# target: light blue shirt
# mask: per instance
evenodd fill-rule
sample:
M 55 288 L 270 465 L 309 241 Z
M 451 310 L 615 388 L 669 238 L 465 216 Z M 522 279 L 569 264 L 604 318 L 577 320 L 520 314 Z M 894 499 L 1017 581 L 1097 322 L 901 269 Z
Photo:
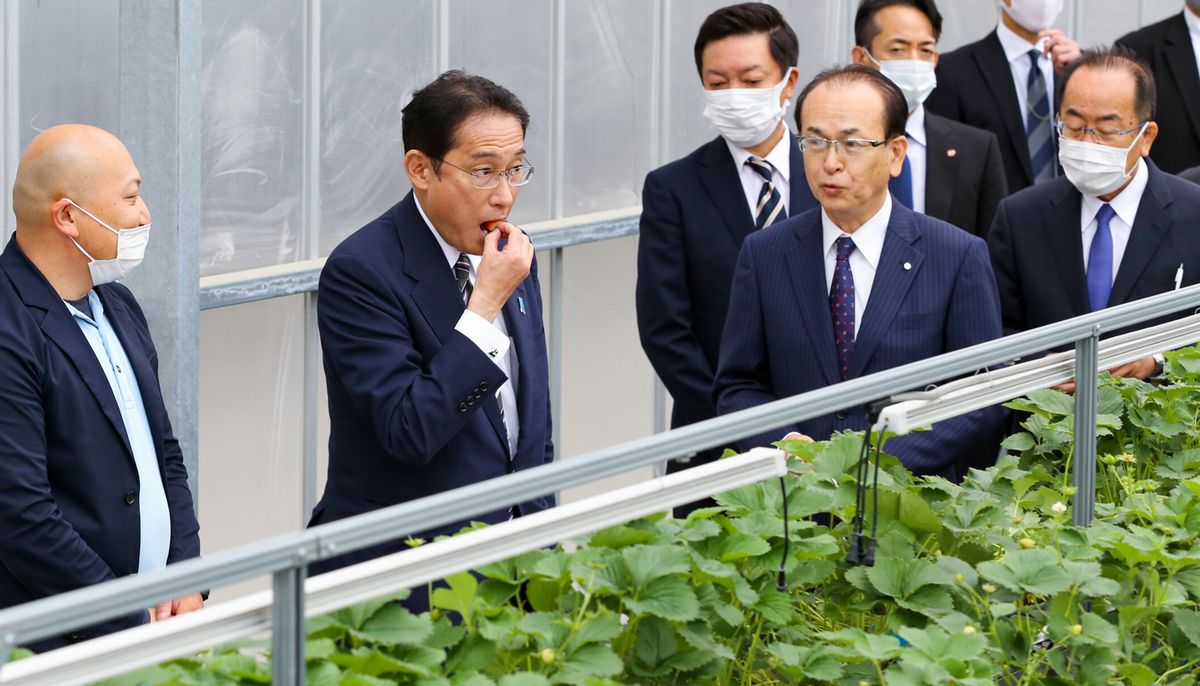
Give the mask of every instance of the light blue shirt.
M 144 573 L 165 567 L 169 551 L 171 536 L 170 512 L 168 507 L 156 449 L 137 378 L 117 334 L 105 315 L 102 303 L 93 289 L 88 294 L 88 302 L 92 312 L 91 318 L 67 302 L 67 307 L 89 343 L 103 370 L 120 411 L 139 477 L 140 547 L 138 572 Z

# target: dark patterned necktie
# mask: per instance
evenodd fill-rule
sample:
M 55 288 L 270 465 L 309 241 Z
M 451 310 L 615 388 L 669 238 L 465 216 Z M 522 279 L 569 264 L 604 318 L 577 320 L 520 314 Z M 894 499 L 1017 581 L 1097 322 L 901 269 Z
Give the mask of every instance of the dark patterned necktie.
M 453 268 L 454 273 L 457 283 L 459 294 L 465 305 L 469 303 L 470 297 L 473 291 L 473 287 L 470 282 L 470 278 L 471 264 L 468 256 L 461 252 Z
M 1030 69 L 1027 84 L 1027 109 L 1025 126 L 1032 170 L 1035 184 L 1055 177 L 1053 138 L 1051 134 L 1050 107 L 1044 76 L 1038 64 L 1040 53 L 1037 49 L 1029 51 Z
M 782 197 L 778 189 L 774 186 L 773 179 L 774 166 L 763 159 L 751 156 L 746 162 L 764 181 L 756 203 L 755 218 L 756 229 L 762 229 L 768 227 L 776 222 L 787 218 L 787 212 L 782 201 Z
M 841 379 L 845 381 L 853 352 L 855 337 L 855 292 L 853 276 L 850 267 L 849 258 L 855 247 L 851 237 L 844 236 L 837 239 L 836 248 L 836 263 L 829 295 L 829 301 L 833 323 L 835 342 Z

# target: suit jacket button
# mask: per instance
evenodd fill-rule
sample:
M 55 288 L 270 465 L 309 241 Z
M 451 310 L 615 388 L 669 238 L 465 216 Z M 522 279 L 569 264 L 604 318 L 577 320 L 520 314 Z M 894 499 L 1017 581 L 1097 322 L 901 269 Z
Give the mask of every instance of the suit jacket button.
M 837 411 L 834 415 L 835 419 L 839 421 L 843 421 L 848 417 L 848 413 L 843 410 L 841 411 Z
M 136 502 L 137 498 L 137 493 L 132 491 L 124 494 L 124 502 L 128 505 L 132 505 Z
M 464 413 L 467 411 L 468 407 L 467 403 L 463 402 L 460 402 L 458 406 L 458 412 L 460 413 Z
M 466 405 L 468 406 L 472 406 L 476 403 L 476 398 L 474 397 L 469 397 L 466 401 Z
M 478 388 L 479 392 L 487 392 L 488 388 L 488 386 L 487 382 L 481 382 Z

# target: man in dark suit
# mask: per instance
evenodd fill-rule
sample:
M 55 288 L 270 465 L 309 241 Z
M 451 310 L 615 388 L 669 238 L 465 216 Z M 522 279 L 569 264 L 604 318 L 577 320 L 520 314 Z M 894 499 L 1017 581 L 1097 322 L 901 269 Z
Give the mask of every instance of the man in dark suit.
M 1149 157 L 1165 172 L 1174 173 L 1200 164 L 1200 3 L 1188 2 L 1181 13 L 1128 34 L 1116 42 L 1129 48 L 1149 64 L 1157 86 L 1156 121 L 1159 127 L 1159 139 Z
M 1018 193 L 1001 203 L 988 242 L 998 283 L 1005 333 L 1023 331 L 1200 281 L 1200 249 L 1194 219 L 1200 215 L 1200 187 L 1164 172 L 1145 159 L 1156 139 L 1154 80 L 1147 67 L 1124 48 L 1088 51 L 1066 73 L 1060 112 L 1060 157 L 1066 177 Z M 1155 374 L 1162 362 L 1153 355 L 1111 370 L 1115 376 L 1146 378 Z
M 140 194 L 141 176 L 123 144 L 109 133 L 92 127 L 68 125 L 51 128 L 34 139 L 20 162 L 12 191 L 17 230 L 0 257 L 0 457 L 0 609 L 133 574 L 145 574 L 199 554 L 198 528 L 180 447 L 173 434 L 157 378 L 157 355 L 144 315 L 130 290 L 114 281 L 127 275 L 141 260 L 150 229 L 150 214 Z M 29 647 L 45 650 L 203 607 L 201 595 L 194 594 Z
M 984 238 L 999 202 L 1008 194 L 1000 147 L 994 134 L 927 112 L 923 103 L 936 85 L 937 41 L 941 34 L 942 18 L 933 0 L 863 0 L 858 7 L 855 22 L 855 46 L 851 53 L 853 63 L 880 70 L 904 92 L 909 110 L 905 129 L 908 145 L 902 173 L 891 181 L 891 193 L 906 207 L 953 224 Z
M 996 30 L 980 40 L 943 55 L 937 67 L 937 87 L 927 101 L 928 110 L 942 116 L 990 131 L 998 137 L 1006 173 L 1008 190 L 1013 193 L 1032 184 L 1052 179 L 1057 175 L 1052 124 L 1057 74 L 1079 56 L 1079 46 L 1059 30 L 1049 28 L 1062 8 L 1062 0 L 1002 0 L 1001 18 Z
M 1200 184 L 1200 165 L 1185 170 L 1178 173 L 1179 177 L 1194 183 Z
M 671 424 L 673 428 L 715 417 L 711 391 L 734 266 L 739 248 L 747 234 L 773 226 L 789 215 L 816 206 L 803 180 L 800 150 L 783 117 L 797 80 L 798 45 L 796 35 L 773 6 L 755 2 L 722 8 L 708 16 L 699 31 L 693 54 L 707 101 L 706 115 L 722 134 L 685 157 L 650 173 L 645 180 L 639 242 L 636 296 L 637 319 L 643 349 L 674 400 Z M 720 450 L 702 452 L 688 463 L 671 462 L 668 472 L 715 460 Z M 680 516 L 693 508 L 676 508 Z M 739 101 L 753 104 L 738 110 Z
M 908 109 L 902 91 L 876 71 L 856 65 L 824 71 L 800 93 L 797 117 L 807 181 L 821 206 L 789 219 L 771 231 L 748 236 L 739 255 L 714 391 L 719 413 L 726 414 L 990 340 L 1000 335 L 1000 320 L 995 285 L 983 241 L 942 221 L 915 213 L 896 202 L 888 190 L 889 179 L 901 174 L 907 141 L 903 134 Z M 885 447 L 915 473 L 957 476 L 957 465 L 995 455 L 1002 414 L 991 408 L 940 423 L 931 430 L 893 439 Z M 787 429 L 821 440 L 836 431 L 866 428 L 866 410 L 857 407 L 738 442 L 743 449 L 781 439 Z
M 345 240 L 329 255 L 319 283 L 318 320 L 328 387 L 331 426 L 328 483 L 309 525 L 314 526 L 552 462 L 548 375 L 540 289 L 529 236 L 506 221 L 520 187 L 530 179 L 533 170 L 525 158 L 524 134 L 530 117 L 514 94 L 487 79 L 450 70 L 416 93 L 403 111 L 404 162 L 413 190 L 398 204 Z M 403 538 L 313 566 L 316 574 L 406 548 Z M 475 518 L 493 524 L 552 506 L 548 496 Z M 430 531 L 396 533 L 426 538 L 457 531 L 469 522 L 463 521 Z M 415 590 L 409 606 L 420 608 L 426 600 Z

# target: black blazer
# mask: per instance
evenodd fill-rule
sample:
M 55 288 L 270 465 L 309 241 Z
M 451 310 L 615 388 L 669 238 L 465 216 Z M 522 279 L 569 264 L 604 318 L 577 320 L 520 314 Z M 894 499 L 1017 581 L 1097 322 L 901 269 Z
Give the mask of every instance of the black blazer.
M 997 34 L 994 30 L 982 39 L 941 56 L 936 71 L 938 85 L 926 102 L 927 109 L 938 115 L 992 132 L 998 140 L 1006 174 L 1008 192 L 1014 192 L 1033 184 L 1032 166 L 1029 155 L 1023 114 L 1016 93 L 1010 66 Z M 1057 110 L 1057 88 L 1054 102 L 1053 111 Z
M 1083 259 L 1081 221 L 1081 194 L 1063 177 L 1015 194 L 1001 203 L 987 242 L 998 284 L 1005 334 L 1027 330 L 1090 312 Z M 1184 268 L 1183 287 L 1200 282 L 1200 230 L 1194 219 L 1200 215 L 1200 187 L 1162 171 L 1148 161 L 1149 177 L 1130 236 L 1115 278 L 1108 305 L 1113 306 L 1172 290 L 1180 263 Z M 1189 314 L 1184 311 L 1167 319 Z
M 1117 43 L 1131 49 L 1146 61 L 1153 71 L 1157 88 L 1157 105 L 1155 119 L 1159 126 L 1159 134 L 1150 154 L 1151 159 L 1165 172 L 1174 173 L 1200 164 L 1200 75 L 1184 14 L 1180 13 L 1169 18 L 1142 28 L 1119 39 Z
M 993 133 L 927 112 L 925 122 L 927 144 L 926 159 L 925 214 L 945 221 L 978 236 L 985 238 L 999 203 L 1009 193 L 999 143 Z
M 1183 170 L 1177 174 L 1179 177 L 1194 183 L 1200 184 L 1200 165 Z
M 137 573 L 140 548 L 139 478 L 118 404 L 95 353 L 58 294 L 12 238 L 0 258 L 0 439 L 0 609 Z M 158 381 L 158 360 L 145 317 L 130 290 L 116 283 L 96 287 L 107 317 L 127 354 L 138 382 L 155 447 L 171 520 L 168 564 L 200 555 L 198 527 L 181 450 L 172 430 Z M 149 616 L 143 611 L 29 646 L 42 651 L 144 623 Z
M 715 417 L 711 394 L 737 254 L 745 237 L 756 230 L 735 164 L 725 141 L 720 136 L 684 157 L 651 172 L 645 180 L 639 242 L 636 308 L 641 343 L 652 365 L 673 397 L 672 428 Z M 817 206 L 803 175 L 803 160 L 796 139 L 791 136 L 789 212 L 794 215 Z

